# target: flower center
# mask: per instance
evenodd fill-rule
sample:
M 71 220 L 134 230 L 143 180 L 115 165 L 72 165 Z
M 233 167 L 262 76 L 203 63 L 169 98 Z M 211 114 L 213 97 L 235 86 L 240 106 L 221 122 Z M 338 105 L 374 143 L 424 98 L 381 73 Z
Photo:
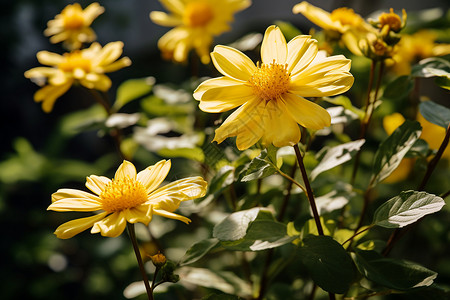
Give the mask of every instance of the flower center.
M 64 27 L 67 29 L 74 30 L 82 28 L 84 24 L 85 19 L 82 11 L 81 8 L 77 7 L 67 7 L 62 13 L 63 17 Z
M 290 75 L 287 71 L 287 64 L 285 65 L 276 64 L 275 60 L 270 64 L 264 64 L 258 65 L 258 69 L 251 77 L 248 81 L 253 88 L 256 95 L 263 99 L 267 101 L 272 100 L 278 98 L 282 94 L 288 91 L 289 87 L 290 79 Z
M 343 25 L 359 26 L 361 22 L 361 17 L 355 13 L 353 9 L 345 7 L 341 7 L 336 9 L 331 12 L 330 17 L 332 21 L 338 21 Z
M 184 24 L 189 27 L 200 27 L 204 26 L 210 22 L 214 18 L 214 13 L 212 7 L 208 3 L 200 2 L 192 2 L 187 4 L 183 18 Z
M 65 72 L 72 72 L 76 69 L 81 69 L 85 71 L 86 73 L 90 73 L 91 69 L 91 60 L 87 59 L 83 57 L 81 51 L 76 51 L 69 53 L 65 53 L 64 56 L 65 60 L 59 64 L 58 63 L 58 68 Z
M 382 29 L 385 25 L 389 26 L 389 29 L 395 32 L 398 32 L 402 27 L 402 22 L 400 18 L 397 14 L 396 15 L 391 7 L 390 12 L 391 13 L 382 13 L 379 17 L 380 26 Z
M 100 194 L 100 198 L 102 203 L 103 209 L 108 212 L 113 212 L 122 211 L 122 210 L 135 207 L 147 201 L 147 192 L 144 186 L 140 182 L 127 177 L 122 179 L 113 179 Z

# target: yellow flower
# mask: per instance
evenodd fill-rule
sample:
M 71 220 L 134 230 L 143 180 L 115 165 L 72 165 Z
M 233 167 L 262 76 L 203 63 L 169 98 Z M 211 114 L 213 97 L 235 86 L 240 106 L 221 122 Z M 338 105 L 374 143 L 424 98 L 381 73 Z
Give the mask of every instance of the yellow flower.
M 376 24 L 378 28 L 379 28 L 382 32 L 385 27 L 387 27 L 386 31 L 393 31 L 397 33 L 398 32 L 403 28 L 405 27 L 406 23 L 407 15 L 405 10 L 403 8 L 402 13 L 402 20 L 399 15 L 395 14 L 393 8 L 390 8 L 390 12 L 388 13 L 383 13 L 379 16 L 378 21 Z
M 202 83 L 194 92 L 194 98 L 200 101 L 199 108 L 206 112 L 217 113 L 227 111 L 239 106 L 216 131 L 214 140 L 220 143 L 228 137 L 237 136 L 237 147 L 241 150 L 247 149 L 261 139 L 264 146 L 271 143 L 277 147 L 293 145 L 300 141 L 300 131 L 298 124 L 311 129 L 318 130 L 330 125 L 331 118 L 327 111 L 320 106 L 302 97 L 314 97 L 331 96 L 345 92 L 352 86 L 354 79 L 349 72 L 351 61 L 341 55 L 328 57 L 318 53 L 317 41 L 306 35 L 297 36 L 287 44 L 285 39 L 279 28 L 273 25 L 266 30 L 261 48 L 262 63 L 254 64 L 248 57 L 236 49 L 225 46 L 216 46 L 211 55 L 214 65 L 223 77 L 210 79 Z
M 59 226 L 55 232 L 58 238 L 67 239 L 91 227 L 91 233 L 99 233 L 103 236 L 116 237 L 122 233 L 127 223 L 135 223 L 139 222 L 148 225 L 153 215 L 157 215 L 182 221 L 186 223 L 190 222 L 189 218 L 173 213 L 179 206 L 181 202 L 201 197 L 205 195 L 207 184 L 201 177 L 191 177 L 179 180 L 158 188 L 169 172 L 171 165 L 170 161 L 162 160 L 138 173 L 132 163 L 125 161 L 120 165 L 113 179 L 102 176 L 90 175 L 86 181 L 86 187 L 95 194 L 79 190 L 71 189 L 61 189 L 52 195 L 52 204 L 47 208 L 50 210 L 64 212 L 70 211 L 91 212 L 100 212 L 96 215 L 70 221 Z
M 213 0 L 159 0 L 171 14 L 170 15 L 159 11 L 154 11 L 150 13 L 151 20 L 158 25 L 170 27 L 175 27 L 163 36 L 158 42 L 158 46 L 161 51 L 164 58 L 173 60 L 176 62 L 186 62 L 190 49 L 195 49 L 202 62 L 206 64 L 210 62 L 209 54 L 211 45 L 213 41 L 213 37 L 230 30 L 229 22 L 233 21 L 233 14 L 246 8 L 251 4 L 251 0 L 223 0 L 219 1 Z
M 132 64 L 130 60 L 127 56 L 117 60 L 122 53 L 123 43 L 119 41 L 109 43 L 103 48 L 97 43 L 93 43 L 89 48 L 78 50 L 62 55 L 45 51 L 41 51 L 37 53 L 37 59 L 41 64 L 51 66 L 49 67 L 39 67 L 33 68 L 25 72 L 25 77 L 33 80 L 41 86 L 47 80 L 49 83 L 37 91 L 34 95 L 35 102 L 42 102 L 42 107 L 45 112 L 50 112 L 53 108 L 56 99 L 62 95 L 76 82 L 89 89 L 96 89 L 102 91 L 107 91 L 111 86 L 111 80 L 104 73 L 112 72 Z
M 296 14 L 300 13 L 302 14 L 313 23 L 322 28 L 326 31 L 328 35 L 331 35 L 340 39 L 351 52 L 356 55 L 362 55 L 361 51 L 359 50 L 358 41 L 370 32 L 374 32 L 374 28 L 369 24 L 358 14 L 357 14 L 350 8 L 343 7 L 336 9 L 330 13 L 318 7 L 312 5 L 305 1 L 293 6 L 293 12 Z
M 95 18 L 104 12 L 104 8 L 95 2 L 91 4 L 83 10 L 78 2 L 72 5 L 68 5 L 62 10 L 61 14 L 56 15 L 55 19 L 48 21 L 47 28 L 44 32 L 45 36 L 50 36 L 50 42 L 55 43 L 64 42 L 64 46 L 71 50 L 76 49 L 80 49 L 83 43 L 95 41 L 97 35 L 90 27 Z

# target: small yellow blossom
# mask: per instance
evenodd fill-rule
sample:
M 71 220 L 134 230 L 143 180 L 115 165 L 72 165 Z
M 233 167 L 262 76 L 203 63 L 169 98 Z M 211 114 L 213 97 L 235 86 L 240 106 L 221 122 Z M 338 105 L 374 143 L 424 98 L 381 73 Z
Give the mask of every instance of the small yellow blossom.
M 58 238 L 67 239 L 91 227 L 91 233 L 101 233 L 102 236 L 117 237 L 123 232 L 127 223 L 135 223 L 139 222 L 148 225 L 153 215 L 157 215 L 190 223 L 189 218 L 173 213 L 179 206 L 181 202 L 201 197 L 205 195 L 207 184 L 200 176 L 181 179 L 158 188 L 166 177 L 171 167 L 171 162 L 163 160 L 137 173 L 133 163 L 125 161 L 118 168 L 113 179 L 102 176 L 90 175 L 86 180 L 86 187 L 95 194 L 79 190 L 71 189 L 61 189 L 52 195 L 52 203 L 47 209 L 62 212 L 72 211 L 87 212 L 99 212 L 95 215 L 70 221 L 59 226 L 55 232 Z
M 67 53 L 61 55 L 45 51 L 41 51 L 37 53 L 37 59 L 41 64 L 51 66 L 49 67 L 39 67 L 33 68 L 25 72 L 25 77 L 33 80 L 37 83 L 41 85 L 46 81 L 49 83 L 40 89 L 33 95 L 36 102 L 42 102 L 42 107 L 45 112 L 50 112 L 53 108 L 55 101 L 69 89 L 74 83 L 78 83 L 89 89 L 96 89 L 102 91 L 107 91 L 111 86 L 111 80 L 104 74 L 118 70 L 131 64 L 130 58 L 126 57 L 117 60 L 122 53 L 123 43 L 119 41 L 109 43 L 102 48 L 98 43 L 94 43 L 88 48 Z
M 393 8 L 391 8 L 389 13 L 383 13 L 379 16 L 378 21 L 376 25 L 382 32 L 384 28 L 387 28 L 387 31 L 392 31 L 398 33 L 401 29 L 405 27 L 406 23 L 407 15 L 405 10 L 403 8 L 402 13 L 402 18 L 394 12 Z
M 95 2 L 91 4 L 83 10 L 79 3 L 69 4 L 54 19 L 49 21 L 47 25 L 47 29 L 43 32 L 46 36 L 50 36 L 50 42 L 55 43 L 63 42 L 65 47 L 67 47 L 69 50 L 80 49 L 83 43 L 87 43 L 95 41 L 96 35 L 90 26 L 94 20 L 97 17 L 104 12 L 104 8 Z
M 230 30 L 229 23 L 233 21 L 233 14 L 246 8 L 251 4 L 251 0 L 223 0 L 219 1 L 213 0 L 159 0 L 171 14 L 158 11 L 151 11 L 150 16 L 151 20 L 158 25 L 169 27 L 175 27 L 163 36 L 158 42 L 158 46 L 162 53 L 163 57 L 180 63 L 186 61 L 190 50 L 195 49 L 202 62 L 206 64 L 210 62 L 209 54 L 211 45 L 214 37 Z
M 356 55 L 363 55 L 359 49 L 359 40 L 365 37 L 366 34 L 370 32 L 374 32 L 374 28 L 363 19 L 360 15 L 355 13 L 353 9 L 344 7 L 338 8 L 330 13 L 318 7 L 312 5 L 305 1 L 293 6 L 293 12 L 296 14 L 300 13 L 302 14 L 313 23 L 324 29 L 326 33 L 336 39 L 340 39 L 351 52 Z
M 217 113 L 227 111 L 239 106 L 216 131 L 214 140 L 220 143 L 228 137 L 237 136 L 236 145 L 241 150 L 247 149 L 261 139 L 264 145 L 272 144 L 278 147 L 293 145 L 300 141 L 300 130 L 298 124 L 311 129 L 318 130 L 330 125 L 331 118 L 326 109 L 302 97 L 319 97 L 336 95 L 347 91 L 353 85 L 354 77 L 349 73 L 351 61 L 341 55 L 326 57 L 322 52 L 318 53 L 317 41 L 306 35 L 301 35 L 294 38 L 287 44 L 285 39 L 279 28 L 273 25 L 266 30 L 261 47 L 261 62 L 256 65 L 243 53 L 233 48 L 225 46 L 216 46 L 211 54 L 213 63 L 223 77 L 210 79 L 202 83 L 194 92 L 194 98 L 200 101 L 199 108 L 206 112 Z

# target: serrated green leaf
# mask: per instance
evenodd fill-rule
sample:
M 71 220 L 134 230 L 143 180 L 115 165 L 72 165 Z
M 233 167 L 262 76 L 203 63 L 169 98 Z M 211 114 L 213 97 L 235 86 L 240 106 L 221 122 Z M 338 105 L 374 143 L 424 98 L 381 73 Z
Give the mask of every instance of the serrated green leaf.
M 390 228 L 400 228 L 415 222 L 424 216 L 438 211 L 445 205 L 445 201 L 440 197 L 425 192 L 409 191 L 405 191 L 381 205 L 375 212 L 374 217 L 373 224 L 383 227 Z
M 422 287 L 431 285 L 437 276 L 437 273 L 415 263 L 404 260 L 386 258 L 374 251 L 367 251 L 357 250 L 356 253 L 351 254 L 360 273 L 368 279 L 387 288 L 404 291 L 419 287 Z
M 421 133 L 421 125 L 416 121 L 406 120 L 403 124 L 394 131 L 386 140 L 382 142 L 375 155 L 372 177 L 370 181 L 369 188 L 371 188 L 381 181 L 388 177 L 398 166 L 403 158 L 419 137 Z
M 332 238 L 328 236 L 312 236 L 312 235 L 303 239 L 304 246 L 299 248 L 299 255 L 301 260 L 306 267 L 310 275 L 316 284 L 324 290 L 332 293 L 343 294 L 348 290 L 355 277 L 355 272 L 351 258 L 344 248 L 336 241 Z
M 398 100 L 403 98 L 410 94 L 414 86 L 414 82 L 412 78 L 410 76 L 404 75 L 406 76 L 401 76 L 397 78 L 393 81 L 388 84 L 384 90 L 382 98 L 387 99 L 394 100 Z
M 366 140 L 362 139 L 333 147 L 327 150 L 325 154 L 319 163 L 312 171 L 310 175 L 312 181 L 321 173 L 325 171 L 329 170 L 350 160 L 358 151 Z
M 151 91 L 152 87 L 156 80 L 152 77 L 147 77 L 145 78 L 135 79 L 131 79 L 124 82 L 118 87 L 117 92 L 116 100 L 113 106 L 113 110 L 116 111 L 120 110 L 124 105 L 143 96 Z
M 202 240 L 202 241 L 196 243 L 187 250 L 185 254 L 181 259 L 180 262 L 180 266 L 188 265 L 197 261 L 207 254 L 208 252 L 219 244 L 219 240 L 215 238 L 211 238 L 211 239 Z
M 447 129 L 449 125 L 450 121 L 450 109 L 447 108 L 432 101 L 425 101 L 420 103 L 419 108 L 422 115 L 426 120 L 445 129 Z

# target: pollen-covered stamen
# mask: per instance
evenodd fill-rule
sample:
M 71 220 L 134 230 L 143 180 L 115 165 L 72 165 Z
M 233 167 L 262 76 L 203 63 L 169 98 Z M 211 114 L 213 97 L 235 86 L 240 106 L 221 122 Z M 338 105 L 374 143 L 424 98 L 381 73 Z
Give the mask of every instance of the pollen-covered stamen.
M 202 2 L 191 2 L 187 4 L 184 15 L 183 16 L 183 20 L 186 26 L 193 27 L 199 27 L 204 26 L 210 22 L 214 17 L 214 13 L 212 7 L 207 3 Z
M 85 19 L 81 9 L 78 9 L 71 7 L 69 8 L 68 8 L 62 12 L 64 25 L 65 28 L 68 29 L 74 30 L 82 28 L 84 25 Z
M 73 52 L 64 54 L 64 61 L 58 64 L 58 68 L 65 72 L 71 72 L 76 69 L 81 69 L 85 71 L 87 73 L 91 72 L 91 60 L 83 57 L 81 51 L 75 51 Z
M 122 211 L 122 210 L 135 207 L 147 201 L 147 192 L 144 186 L 137 180 L 127 177 L 120 179 L 113 179 L 105 188 L 100 195 L 101 202 L 104 210 L 108 212 L 113 212 Z
M 270 64 L 257 64 L 257 70 L 251 77 L 248 81 L 253 88 L 256 95 L 263 99 L 267 101 L 278 98 L 282 94 L 288 91 L 290 82 L 290 75 L 287 70 L 287 65 L 276 64 L 275 60 Z

